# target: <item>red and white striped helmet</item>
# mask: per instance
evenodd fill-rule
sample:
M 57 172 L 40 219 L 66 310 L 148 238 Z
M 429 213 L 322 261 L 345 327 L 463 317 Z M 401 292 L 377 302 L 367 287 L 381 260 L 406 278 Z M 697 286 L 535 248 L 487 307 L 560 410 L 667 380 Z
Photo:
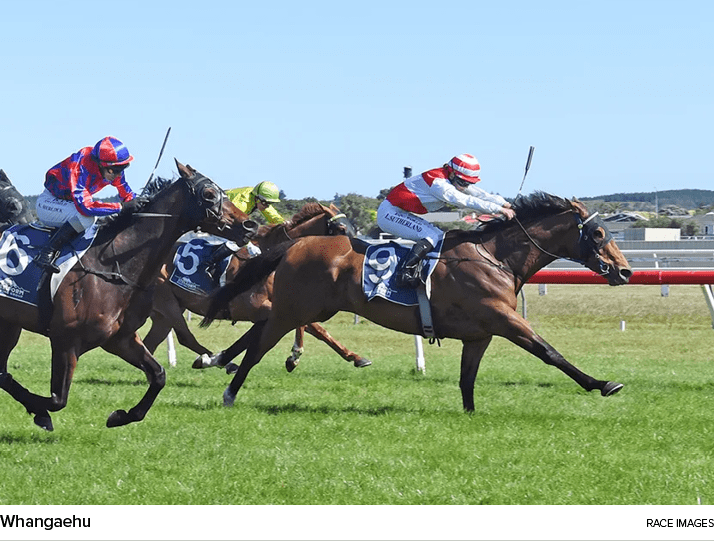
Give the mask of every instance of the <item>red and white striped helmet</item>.
M 467 154 L 460 154 L 449 161 L 448 165 L 453 171 L 455 175 L 469 183 L 475 183 L 480 181 L 480 166 L 478 160 L 473 155 Z

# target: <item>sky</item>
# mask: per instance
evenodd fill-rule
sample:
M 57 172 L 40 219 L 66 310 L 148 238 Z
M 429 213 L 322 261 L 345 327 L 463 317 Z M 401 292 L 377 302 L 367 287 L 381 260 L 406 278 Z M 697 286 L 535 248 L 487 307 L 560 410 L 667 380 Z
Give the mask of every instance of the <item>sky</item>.
M 45 172 L 68 155 L 111 134 L 124 142 L 135 157 L 126 180 L 138 192 L 155 166 L 167 128 L 172 130 L 156 175 L 175 177 L 174 158 L 201 171 L 226 189 L 272 180 L 291 200 L 312 196 L 322 200 L 351 193 L 372 197 L 401 181 L 404 165 L 417 173 L 440 166 L 459 153 L 472 153 L 482 164 L 481 188 L 511 198 L 519 193 L 530 145 L 536 148 L 522 191 L 542 190 L 564 197 L 690 188 L 712 189 L 714 109 L 714 2 L 681 0 L 515 1 L 388 1 L 330 2 L 126 0 L 121 2 L 27 0 L 2 3 L 2 52 L 0 58 L 0 166 L 25 196 L 42 193 Z

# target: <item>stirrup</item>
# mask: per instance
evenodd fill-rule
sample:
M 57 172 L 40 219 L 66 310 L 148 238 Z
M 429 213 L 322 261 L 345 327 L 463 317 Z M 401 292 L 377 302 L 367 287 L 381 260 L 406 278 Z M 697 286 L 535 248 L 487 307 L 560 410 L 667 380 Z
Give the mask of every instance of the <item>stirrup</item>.
M 394 282 L 396 287 L 408 287 L 415 288 L 422 284 L 421 275 L 421 267 L 418 263 L 416 266 L 408 268 L 403 268 L 396 276 Z
M 59 273 L 60 271 L 59 267 L 55 263 L 57 256 L 55 251 L 47 256 L 43 253 L 42 253 L 34 260 L 35 264 L 42 269 L 54 273 Z

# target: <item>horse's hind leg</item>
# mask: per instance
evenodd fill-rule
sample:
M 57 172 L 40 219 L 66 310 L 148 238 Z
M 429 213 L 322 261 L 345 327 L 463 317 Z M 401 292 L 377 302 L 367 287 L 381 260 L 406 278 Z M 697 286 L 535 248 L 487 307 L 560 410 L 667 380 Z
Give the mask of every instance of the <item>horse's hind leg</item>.
M 527 321 L 520 316 L 517 312 L 513 311 L 510 315 L 508 328 L 501 334 L 512 342 L 538 357 L 547 364 L 554 366 L 567 375 L 587 391 L 599 390 L 602 396 L 609 396 L 618 392 L 624 385 L 613 381 L 598 380 L 586 374 L 570 363 L 557 351 L 533 330 Z
M 463 408 L 467 411 L 474 411 L 474 386 L 481 359 L 484 353 L 491 341 L 492 337 L 490 336 L 482 340 L 476 341 L 464 341 L 462 351 L 461 361 L 460 388 L 462 396 Z
M 158 313 L 152 313 L 151 318 L 152 323 L 149 331 L 143 340 L 143 342 L 148 351 L 153 355 L 155 352 L 158 345 L 166 339 L 171 330 L 171 326 L 166 318 L 162 315 Z
M 235 373 L 238 367 L 230 362 L 247 349 L 252 342 L 257 340 L 258 335 L 265 321 L 257 322 L 235 342 L 230 346 L 212 357 L 212 366 L 225 367 L 228 374 Z
M 358 368 L 370 366 L 373 363 L 368 359 L 364 358 L 357 354 L 349 350 L 331 336 L 324 327 L 317 323 L 312 323 L 306 326 L 306 331 L 318 339 L 324 342 L 342 357 L 345 361 L 353 362 L 354 366 Z
M 143 420 L 160 392 L 165 385 L 166 377 L 164 369 L 153 357 L 140 340 L 139 335 L 135 333 L 130 336 L 114 337 L 102 346 L 107 351 L 120 357 L 132 365 L 142 370 L 145 374 L 149 383 L 149 387 L 137 405 L 128 411 L 118 410 L 111 413 L 106 423 L 107 427 L 114 427 L 124 425 L 129 423 Z
M 17 344 L 22 330 L 19 326 L 11 325 L 6 322 L 0 322 L 0 336 L 3 340 L 0 344 L 0 387 L 7 392 L 17 401 L 22 404 L 29 413 L 35 415 L 35 423 L 39 426 L 49 431 L 53 430 L 51 419 L 47 409 L 47 405 L 48 399 L 32 393 L 17 382 L 8 371 L 8 359 L 11 352 Z

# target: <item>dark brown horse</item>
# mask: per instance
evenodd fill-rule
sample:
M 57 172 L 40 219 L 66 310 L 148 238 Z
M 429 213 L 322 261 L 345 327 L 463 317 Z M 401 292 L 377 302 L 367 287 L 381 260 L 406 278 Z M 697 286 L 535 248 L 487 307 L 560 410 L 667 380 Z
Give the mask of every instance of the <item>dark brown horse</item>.
M 60 410 L 66 406 L 70 386 L 78 358 L 87 351 L 99 347 L 121 358 L 145 373 L 149 384 L 148 390 L 136 406 L 127 411 L 117 410 L 108 417 L 107 426 L 112 427 L 142 420 L 165 384 L 165 372 L 145 347 L 136 332 L 148 317 L 151 307 L 151 289 L 165 257 L 182 234 L 199 228 L 218 235 L 229 233 L 235 239 L 255 234 L 258 225 L 235 207 L 220 188 L 208 178 L 177 161 L 180 177 L 177 181 L 156 180 L 156 193 L 143 199 L 134 214 L 118 214 L 104 220 L 98 229 L 94 243 L 66 276 L 58 288 L 54 300 L 54 307 L 48 330 L 41 326 L 38 308 L 9 298 L 0 297 L 0 386 L 32 414 L 37 425 L 47 430 L 53 430 L 50 412 Z M 19 384 L 7 371 L 8 356 L 16 345 L 23 329 L 46 335 L 50 339 L 52 351 L 51 396 L 43 397 L 32 393 Z
M 27 201 L 12 183 L 4 171 L 0 168 L 0 227 L 18 224 L 26 224 L 31 222 L 36 218 Z
M 481 232 L 453 231 L 447 233 L 439 260 L 431 276 L 431 306 L 436 337 L 459 339 L 463 342 L 460 385 L 464 410 L 474 411 L 474 384 L 481 359 L 493 336 L 502 336 L 568 375 L 586 390 L 599 389 L 604 397 L 622 389 L 621 383 L 593 379 L 571 364 L 532 329 L 531 325 L 517 312 L 517 293 L 535 272 L 558 258 L 574 260 L 604 276 L 612 286 L 627 283 L 632 273 L 629 265 L 600 219 L 593 215 L 577 200 L 566 200 L 542 193 L 519 198 L 514 203 L 517 221 L 496 221 Z M 217 292 L 214 303 L 204 319 L 207 323 L 232 296 L 275 269 L 272 310 L 267 321 L 255 324 L 230 350 L 233 355 L 247 349 L 247 353 L 224 394 L 224 405 L 232 405 L 249 371 L 288 331 L 306 322 L 327 320 L 340 311 L 354 312 L 384 327 L 410 334 L 421 334 L 420 314 L 416 306 L 397 305 L 380 298 L 368 301 L 361 288 L 364 247 L 351 239 L 339 238 L 302 238 L 286 248 L 265 255 L 244 268 L 234 281 Z
M 220 353 L 215 355 L 198 341 L 190 330 L 183 316 L 185 309 L 199 315 L 204 315 L 210 304 L 209 296 L 196 292 L 191 292 L 169 281 L 174 269 L 173 258 L 174 250 L 161 269 L 154 294 L 154 301 L 151 315 L 152 325 L 143 342 L 152 354 L 173 328 L 179 343 L 199 355 L 192 366 L 197 369 L 214 366 L 224 366 L 231 361 Z M 286 223 L 260 227 L 251 241 L 264 250 L 286 241 L 313 235 L 354 235 L 354 227 L 334 204 L 329 207 L 316 203 L 308 203 Z M 228 311 L 221 317 L 232 322 L 265 320 L 270 309 L 270 299 L 272 284 L 271 278 L 248 293 L 232 300 Z M 318 323 L 311 323 L 306 326 L 298 327 L 292 352 L 286 361 L 286 367 L 290 372 L 296 367 L 303 350 L 304 330 L 326 343 L 344 359 L 353 363 L 357 367 L 363 367 L 372 363 L 341 345 Z M 250 258 L 245 249 L 241 249 L 231 260 L 226 271 L 226 280 L 230 281 L 238 272 L 242 265 Z

